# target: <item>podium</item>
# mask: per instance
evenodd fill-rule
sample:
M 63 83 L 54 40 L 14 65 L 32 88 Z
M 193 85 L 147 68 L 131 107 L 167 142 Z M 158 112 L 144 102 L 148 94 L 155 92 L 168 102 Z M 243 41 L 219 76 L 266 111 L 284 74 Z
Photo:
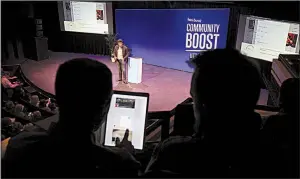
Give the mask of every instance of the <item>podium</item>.
M 142 82 L 142 58 L 134 57 L 129 57 L 128 62 L 128 82 L 131 83 L 135 83 L 137 84 Z

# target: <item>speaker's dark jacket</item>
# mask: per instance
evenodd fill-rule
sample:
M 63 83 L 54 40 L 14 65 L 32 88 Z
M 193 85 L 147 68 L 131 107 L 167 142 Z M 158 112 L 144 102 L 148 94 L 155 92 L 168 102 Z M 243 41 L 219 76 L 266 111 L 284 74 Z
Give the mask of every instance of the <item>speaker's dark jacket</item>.
M 124 45 L 120 48 L 122 48 L 123 57 L 125 61 L 127 61 L 129 56 L 129 49 Z M 114 54 L 113 52 L 115 59 L 118 55 L 118 53 L 119 45 L 116 45 L 114 49 Z

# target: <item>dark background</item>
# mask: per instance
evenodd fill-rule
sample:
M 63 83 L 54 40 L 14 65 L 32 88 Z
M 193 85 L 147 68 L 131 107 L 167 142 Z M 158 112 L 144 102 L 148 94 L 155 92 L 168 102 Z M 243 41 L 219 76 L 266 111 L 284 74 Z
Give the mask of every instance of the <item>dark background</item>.
M 49 50 L 59 52 L 71 52 L 91 54 L 108 55 L 109 51 L 104 40 L 104 35 L 69 32 L 64 32 L 60 30 L 57 2 L 14 2 L 2 1 L 1 6 L 2 52 L 2 60 L 7 59 L 9 54 L 5 53 L 8 43 L 17 46 L 24 41 L 32 39 L 35 34 L 35 25 L 29 18 L 41 18 L 43 21 L 44 36 L 48 37 L 48 44 Z M 115 9 L 155 8 L 222 8 L 230 8 L 230 16 L 228 34 L 227 47 L 234 47 L 237 33 L 239 14 L 246 14 L 270 18 L 278 20 L 294 21 L 299 22 L 299 2 L 296 1 L 292 2 L 167 2 L 169 1 L 160 2 L 156 1 L 140 2 L 134 1 L 136 2 L 113 2 L 113 13 Z M 23 42 L 24 50 L 31 48 L 31 43 L 24 44 Z M 15 53 L 16 58 L 18 53 L 16 51 Z

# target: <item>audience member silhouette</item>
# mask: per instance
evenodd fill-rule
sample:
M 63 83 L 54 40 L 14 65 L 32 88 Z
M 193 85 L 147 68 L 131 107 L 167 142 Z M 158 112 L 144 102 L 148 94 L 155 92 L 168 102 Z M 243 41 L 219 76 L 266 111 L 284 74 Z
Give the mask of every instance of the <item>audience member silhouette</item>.
M 196 120 L 196 135 L 189 137 L 178 136 L 172 137 L 164 141 L 155 149 L 151 160 L 146 170 L 146 176 L 163 176 L 168 173 L 175 174 L 179 176 L 192 177 L 255 177 L 259 170 L 257 157 L 258 158 L 259 131 L 261 126 L 261 116 L 253 111 L 258 100 L 260 92 L 260 76 L 256 67 L 237 51 L 230 49 L 217 49 L 219 50 L 209 51 L 197 56 L 194 60 L 196 67 L 192 78 L 191 87 L 191 94 L 194 104 L 194 113 Z
M 32 122 L 36 122 L 43 119 L 42 115 L 40 111 L 34 111 L 33 114 Z
M 4 134 L 1 134 L 1 141 L 7 138 L 6 137 Z
M 267 177 L 294 178 L 299 178 L 299 112 L 299 78 L 290 78 L 283 82 L 280 91 L 280 111 L 277 115 L 269 116 L 266 121 L 261 132 L 261 141 L 265 148 L 265 151 L 270 151 L 265 154 L 266 161 L 266 172 L 269 168 L 269 173 L 273 175 Z
M 24 91 L 22 90 L 21 86 L 23 85 L 22 83 L 18 81 L 12 82 L 9 80 L 13 80 L 18 78 L 16 76 L 10 77 L 9 73 L 2 71 L 1 82 L 1 86 L 3 91 L 2 92 L 2 97 L 5 101 L 6 100 L 13 98 L 16 99 L 20 96 L 21 96 Z
M 31 104 L 38 107 L 40 102 L 39 97 L 37 95 L 33 95 L 32 97 L 31 95 L 30 102 Z
M 24 105 L 20 104 L 17 104 L 15 107 L 14 114 L 20 117 L 24 118 L 26 116 L 24 112 L 23 113 L 24 109 Z
M 58 68 L 55 84 L 56 99 L 60 110 L 58 123 L 52 127 L 48 133 L 32 131 L 29 132 L 25 131 L 10 140 L 4 158 L 5 172 L 5 176 L 10 177 L 40 177 L 44 178 L 49 177 L 74 177 L 78 178 L 83 177 L 132 177 L 137 176 L 140 165 L 130 153 L 125 148 L 106 148 L 102 146 L 96 146 L 92 141 L 93 132 L 98 129 L 103 122 L 108 111 L 112 93 L 112 74 L 105 64 L 89 59 L 83 58 L 81 59 L 74 59 L 64 63 Z M 35 169 L 35 172 L 27 172 L 32 170 L 33 165 Z
M 13 113 L 14 112 L 15 106 L 13 102 L 11 101 L 7 101 L 5 104 L 5 109 L 9 112 Z
M 18 78 L 14 76 L 15 77 L 10 77 L 8 73 L 3 72 L 1 78 L 1 83 L 5 89 L 12 89 L 22 85 L 20 82 L 11 82 L 10 80 Z
M 1 127 L 6 128 L 6 127 L 11 125 L 15 120 L 14 118 L 4 117 L 5 118 L 1 118 Z
M 58 109 L 55 103 L 51 103 L 50 102 L 49 107 L 51 111 L 52 112 L 56 114 L 57 112 L 58 114 Z
M 39 106 L 40 108 L 49 112 L 51 112 L 51 109 L 47 106 L 49 106 L 49 101 L 48 101 L 44 99 L 40 100 Z
M 8 137 L 13 136 L 17 134 L 22 131 L 24 127 L 23 126 L 20 122 L 15 122 L 15 118 L 14 118 L 5 117 L 1 119 L 1 129 L 3 134 L 6 134 L 3 136 Z
M 24 126 L 19 122 L 13 122 L 11 128 L 11 132 L 10 130 L 11 134 L 9 135 L 14 136 L 21 132 L 22 130 L 23 132 Z

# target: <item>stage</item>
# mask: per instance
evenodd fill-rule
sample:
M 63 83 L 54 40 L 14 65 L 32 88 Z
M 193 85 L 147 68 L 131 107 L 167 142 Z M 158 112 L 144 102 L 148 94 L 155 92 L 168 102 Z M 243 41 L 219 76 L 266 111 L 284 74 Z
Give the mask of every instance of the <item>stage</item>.
M 146 64 L 143 64 L 143 76 L 141 84 L 125 84 L 117 82 L 118 77 L 118 73 L 116 64 L 111 62 L 110 57 L 93 55 L 71 53 L 59 52 L 52 52 L 50 59 L 41 61 L 25 60 L 10 60 L 8 64 L 17 63 L 22 63 L 21 67 L 27 78 L 32 81 L 35 85 L 44 90 L 53 94 L 54 94 L 54 84 L 56 72 L 60 64 L 64 63 L 68 60 L 81 57 L 94 59 L 107 65 L 113 73 L 113 80 L 114 90 L 141 92 L 150 93 L 149 111 L 161 111 L 170 110 L 190 96 L 190 84 L 192 73 L 175 70 Z M 263 105 L 267 105 L 268 93 L 266 90 L 261 90 L 261 95 L 258 104 Z

